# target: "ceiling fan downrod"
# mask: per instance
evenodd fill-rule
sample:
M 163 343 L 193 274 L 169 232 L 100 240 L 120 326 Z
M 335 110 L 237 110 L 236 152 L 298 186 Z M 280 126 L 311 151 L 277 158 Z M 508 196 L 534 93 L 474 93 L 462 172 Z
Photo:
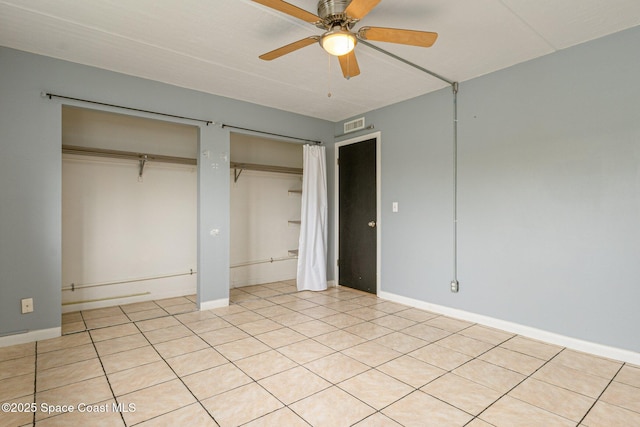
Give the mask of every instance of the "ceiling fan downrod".
M 317 27 L 323 29 L 330 30 L 337 25 L 346 29 L 350 29 L 356 24 L 357 20 L 352 19 L 346 14 L 346 10 L 351 0 L 318 0 L 318 15 L 321 19 L 321 21 L 317 23 Z

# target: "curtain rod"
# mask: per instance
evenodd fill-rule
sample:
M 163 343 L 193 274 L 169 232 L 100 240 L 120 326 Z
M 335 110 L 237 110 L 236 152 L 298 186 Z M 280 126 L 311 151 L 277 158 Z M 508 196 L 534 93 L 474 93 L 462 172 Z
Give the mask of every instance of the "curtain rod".
M 188 117 L 153 111 L 124 106 L 79 98 L 72 97 L 66 96 L 50 93 L 44 93 L 43 91 L 42 96 L 50 99 L 54 98 L 58 98 L 71 100 L 98 105 L 118 108 L 133 111 L 146 113 L 168 117 L 183 119 L 204 123 L 208 126 L 210 124 L 214 124 L 214 122 L 210 120 Z
M 305 142 L 313 143 L 317 145 L 321 145 L 323 143 L 320 141 L 307 139 L 274 133 L 263 131 L 231 125 L 225 124 L 221 124 L 222 129 L 226 127 L 228 128 L 246 131 L 268 135 L 286 138 L 300 141 Z
M 46 92 L 41 92 L 42 97 L 66 99 L 76 101 L 98 105 L 123 109 L 133 111 L 140 112 L 169 117 L 194 121 L 204 123 L 208 126 L 211 124 L 218 125 L 222 128 L 228 127 L 234 129 L 247 131 L 261 134 L 280 137 L 321 145 L 321 141 L 307 139 L 274 133 L 226 124 L 217 123 L 211 120 L 202 119 L 176 115 L 154 111 L 141 109 L 102 102 L 67 96 Z

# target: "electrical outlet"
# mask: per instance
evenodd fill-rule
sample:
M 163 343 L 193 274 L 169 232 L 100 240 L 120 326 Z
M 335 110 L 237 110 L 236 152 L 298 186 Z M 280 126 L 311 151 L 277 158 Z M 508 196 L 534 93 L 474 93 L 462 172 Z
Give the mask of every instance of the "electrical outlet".
M 450 285 L 451 287 L 451 292 L 456 293 L 459 291 L 459 283 L 457 281 L 453 280 Z
M 33 300 L 33 298 L 26 298 L 21 300 L 22 310 L 22 314 L 30 313 L 34 311 Z

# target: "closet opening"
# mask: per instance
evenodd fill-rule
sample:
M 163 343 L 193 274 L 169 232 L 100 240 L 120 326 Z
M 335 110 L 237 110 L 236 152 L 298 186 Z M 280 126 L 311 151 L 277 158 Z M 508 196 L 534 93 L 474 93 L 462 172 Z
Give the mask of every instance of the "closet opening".
M 230 141 L 231 152 L 230 161 L 230 299 L 235 302 L 258 297 L 267 297 L 296 291 L 295 284 L 297 269 L 297 251 L 300 232 L 303 154 L 303 144 L 287 142 L 248 134 L 231 132 Z
M 112 317 L 108 322 L 122 323 L 196 310 L 197 272 L 197 162 L 199 127 L 71 106 L 62 106 L 62 274 L 63 334 L 101 326 L 100 318 Z M 105 316 L 92 317 L 88 312 L 95 313 L 109 306 L 112 311 L 104 310 Z

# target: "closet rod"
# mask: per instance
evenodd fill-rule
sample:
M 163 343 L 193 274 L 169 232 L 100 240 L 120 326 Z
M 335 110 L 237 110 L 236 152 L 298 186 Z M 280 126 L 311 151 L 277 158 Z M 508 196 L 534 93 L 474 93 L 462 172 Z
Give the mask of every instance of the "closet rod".
M 70 291 L 75 292 L 75 290 L 80 289 L 100 287 L 139 282 L 146 281 L 184 276 L 197 274 L 197 272 L 190 268 L 190 272 L 182 273 L 169 274 L 154 276 L 115 281 L 98 283 L 90 284 L 78 284 L 72 283 L 70 286 L 62 287 L 61 291 Z
M 190 165 L 197 165 L 197 160 L 194 158 L 189 158 L 151 154 L 147 154 L 116 150 L 104 149 L 66 145 L 62 145 L 62 153 L 67 154 L 85 155 L 89 156 L 104 157 L 135 160 L 142 161 L 150 161 Z
M 313 140 L 290 136 L 274 133 L 258 130 L 230 125 L 222 123 L 224 124 L 219 125 L 223 128 L 227 127 L 233 129 L 247 131 L 267 135 L 281 137 L 289 139 L 297 140 L 303 142 L 313 143 L 317 145 L 321 145 L 322 143 L 321 141 Z
M 209 124 L 213 124 L 214 122 L 210 120 L 201 119 L 158 112 L 113 104 L 79 98 L 72 97 L 49 93 L 42 92 L 42 96 L 50 99 L 55 98 L 65 99 L 98 105 L 118 108 L 133 111 L 146 113 L 168 117 L 183 119 L 204 123 L 208 126 Z
M 248 170 L 268 172 L 281 173 L 301 175 L 303 174 L 303 168 L 298 168 L 267 165 L 247 163 L 230 162 L 230 168 L 235 170 L 234 178 L 234 182 L 237 182 L 238 179 L 243 170 Z

